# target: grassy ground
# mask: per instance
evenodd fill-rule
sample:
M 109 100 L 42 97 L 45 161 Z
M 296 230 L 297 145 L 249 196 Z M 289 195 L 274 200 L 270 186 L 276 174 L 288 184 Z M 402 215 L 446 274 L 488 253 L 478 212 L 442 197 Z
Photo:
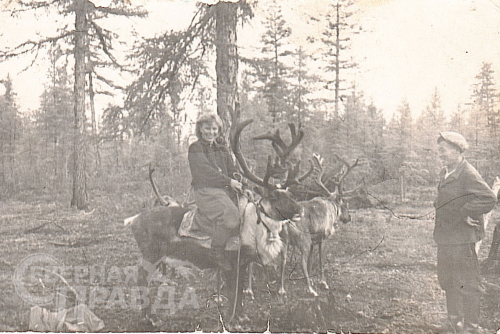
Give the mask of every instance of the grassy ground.
M 385 208 L 357 210 L 351 223 L 341 226 L 335 236 L 326 242 L 325 253 L 329 291 L 319 290 L 320 298 L 310 298 L 307 294 L 301 271 L 296 265 L 298 254 L 291 252 L 288 269 L 287 296 L 282 302 L 276 296 L 275 272 L 258 268 L 255 280 L 255 301 L 245 300 L 245 309 L 250 321 L 243 324 L 243 329 L 251 331 L 292 332 L 328 331 L 362 333 L 432 333 L 430 325 L 439 325 L 446 317 L 444 294 L 438 286 L 435 267 L 436 248 L 432 240 L 431 207 L 413 207 L 408 205 L 393 208 L 392 212 Z M 53 200 L 12 200 L 0 203 L 0 236 L 3 246 L 0 252 L 0 289 L 3 296 L 0 300 L 0 330 L 28 331 L 30 305 L 16 293 L 12 278 L 13 273 L 26 256 L 38 253 L 50 254 L 62 264 L 71 267 L 104 266 L 107 278 L 104 282 L 85 279 L 81 283 L 89 288 L 100 287 L 109 290 L 119 287 L 128 303 L 134 282 L 124 282 L 122 268 L 138 264 L 139 252 L 130 230 L 123 226 L 123 219 L 137 213 L 149 205 L 147 201 L 124 195 L 113 200 L 95 195 L 91 204 L 93 211 L 86 213 L 72 210 Z M 158 331 L 215 331 L 219 328 L 217 308 L 211 296 L 214 290 L 215 280 L 213 271 L 177 270 L 167 271 L 167 285 L 174 287 L 175 312 L 171 316 L 168 310 L 158 311 Z M 98 303 L 91 310 L 106 323 L 103 331 L 142 331 L 139 311 L 122 306 L 119 294 L 114 303 Z M 482 325 L 492 333 L 500 328 L 499 293 L 489 291 L 483 296 Z M 488 235 L 479 258 L 486 257 L 494 224 L 500 219 L 500 212 L 494 212 Z M 32 281 L 31 290 L 41 292 L 49 285 Z M 499 277 L 487 276 L 489 284 L 499 285 Z M 122 278 L 111 277 L 110 270 L 117 268 Z M 178 309 L 182 302 L 186 305 L 183 309 Z M 47 308 L 55 307 L 50 303 Z

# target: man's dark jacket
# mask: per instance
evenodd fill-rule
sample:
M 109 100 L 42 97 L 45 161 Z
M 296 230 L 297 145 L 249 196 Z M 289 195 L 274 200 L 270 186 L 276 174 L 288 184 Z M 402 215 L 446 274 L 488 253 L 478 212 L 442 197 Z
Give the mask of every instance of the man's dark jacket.
M 437 197 L 434 203 L 436 210 L 434 237 L 435 241 L 439 244 L 459 244 L 474 243 L 485 237 L 484 224 L 483 215 L 493 209 L 496 203 L 496 196 L 477 171 L 464 159 L 450 175 L 445 179 L 446 170 L 441 171 Z M 480 222 L 478 227 L 470 226 L 467 222 L 467 216 Z

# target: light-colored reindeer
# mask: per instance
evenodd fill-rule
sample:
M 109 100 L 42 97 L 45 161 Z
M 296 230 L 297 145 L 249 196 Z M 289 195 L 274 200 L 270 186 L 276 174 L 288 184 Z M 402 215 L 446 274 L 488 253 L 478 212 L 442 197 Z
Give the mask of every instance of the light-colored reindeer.
M 278 294 L 282 296 L 286 294 L 284 286 L 287 256 L 288 250 L 288 245 L 292 245 L 298 248 L 300 252 L 300 263 L 308 291 L 313 296 L 319 296 L 314 288 L 310 276 L 313 260 L 312 256 L 315 244 L 318 246 L 319 260 L 320 280 L 319 284 L 325 289 L 329 289 L 323 270 L 322 245 L 323 241 L 329 238 L 334 234 L 336 226 L 338 222 L 348 223 L 351 219 L 348 204 L 342 200 L 348 195 L 357 190 L 355 189 L 348 192 L 343 192 L 342 185 L 345 178 L 352 169 L 357 166 L 358 160 L 351 164 L 337 156 L 337 157 L 347 167 L 328 180 L 335 185 L 335 189 L 332 193 L 324 184 L 327 180 L 323 181 L 325 172 L 323 166 L 323 159 L 318 155 L 313 155 L 312 163 L 313 169 L 312 174 L 315 182 L 319 187 L 321 196 L 305 201 L 299 202 L 303 209 L 303 213 L 300 221 L 290 223 L 284 226 L 281 236 L 284 243 L 282 253 L 280 284 Z M 253 298 L 252 275 L 253 265 L 249 265 L 249 280 L 248 285 L 244 292 Z

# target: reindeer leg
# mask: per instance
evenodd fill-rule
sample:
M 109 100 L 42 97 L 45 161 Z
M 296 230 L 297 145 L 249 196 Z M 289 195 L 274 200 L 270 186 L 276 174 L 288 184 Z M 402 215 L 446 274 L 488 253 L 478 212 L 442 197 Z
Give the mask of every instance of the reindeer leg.
M 319 296 L 317 292 L 313 289 L 312 284 L 312 282 L 309 276 L 308 267 L 308 260 L 309 256 L 308 252 L 304 249 L 302 250 L 301 263 L 303 272 L 309 292 L 312 296 L 317 297 Z
M 314 248 L 314 243 L 311 243 L 308 256 L 307 265 L 308 273 L 311 273 L 312 271 L 312 260 Z
M 329 290 L 329 287 L 326 281 L 323 269 L 322 254 L 322 241 L 320 241 L 319 244 L 319 262 L 321 279 L 319 284 L 326 290 Z
M 282 297 L 286 295 L 286 291 L 284 287 L 285 275 L 287 258 L 288 240 L 285 240 L 283 247 L 281 257 L 282 255 L 281 270 L 281 281 L 280 283 L 281 285 L 278 291 L 279 296 Z
M 213 293 L 214 301 L 215 301 L 217 305 L 221 305 L 223 303 L 222 292 L 222 291 L 224 287 L 225 281 L 221 276 L 223 274 L 218 269 L 216 273 L 215 288 L 215 292 Z
M 254 296 L 254 294 L 252 286 L 253 270 L 254 263 L 252 260 L 248 266 L 248 286 L 243 291 L 244 294 L 248 296 L 253 300 L 255 299 Z
M 155 329 L 156 316 L 152 314 L 152 300 L 149 289 L 149 282 L 155 273 L 157 268 L 157 263 L 151 263 L 143 257 L 139 265 L 138 276 L 138 281 L 139 293 L 145 297 L 145 298 L 141 300 L 141 304 L 137 305 L 141 311 L 142 318 L 140 322 L 141 328 L 148 328 L 152 330 Z
M 144 289 L 143 293 L 148 294 L 148 285 L 147 281 L 148 273 L 143 267 L 139 267 L 138 276 L 138 286 L 143 289 Z M 142 305 L 140 306 L 142 318 L 143 319 L 145 320 L 150 318 L 151 312 L 151 303 L 148 302 L 146 305 Z

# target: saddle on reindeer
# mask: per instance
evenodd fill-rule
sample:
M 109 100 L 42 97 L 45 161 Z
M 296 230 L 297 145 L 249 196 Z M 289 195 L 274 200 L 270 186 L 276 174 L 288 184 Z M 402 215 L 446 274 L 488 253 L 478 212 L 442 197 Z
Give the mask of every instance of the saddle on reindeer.
M 154 192 L 162 206 L 171 207 L 181 207 L 189 209 L 183 216 L 179 227 L 177 231 L 178 241 L 189 241 L 197 244 L 206 249 L 211 249 L 212 239 L 210 231 L 207 228 L 207 224 L 201 224 L 199 220 L 206 220 L 210 219 L 199 212 L 194 196 L 194 188 L 191 186 L 185 199 L 181 204 L 168 196 L 161 196 L 158 191 L 152 176 L 154 169 L 150 166 L 149 171 L 150 179 Z M 229 237 L 225 250 L 228 251 L 237 251 L 239 246 L 239 234 L 234 234 Z M 244 190 L 244 193 L 239 195 L 246 198 L 237 203 L 243 205 L 243 209 L 239 207 L 240 221 L 244 217 L 241 217 L 244 212 L 244 206 L 248 205 L 248 200 L 254 202 L 253 194 L 248 190 Z

